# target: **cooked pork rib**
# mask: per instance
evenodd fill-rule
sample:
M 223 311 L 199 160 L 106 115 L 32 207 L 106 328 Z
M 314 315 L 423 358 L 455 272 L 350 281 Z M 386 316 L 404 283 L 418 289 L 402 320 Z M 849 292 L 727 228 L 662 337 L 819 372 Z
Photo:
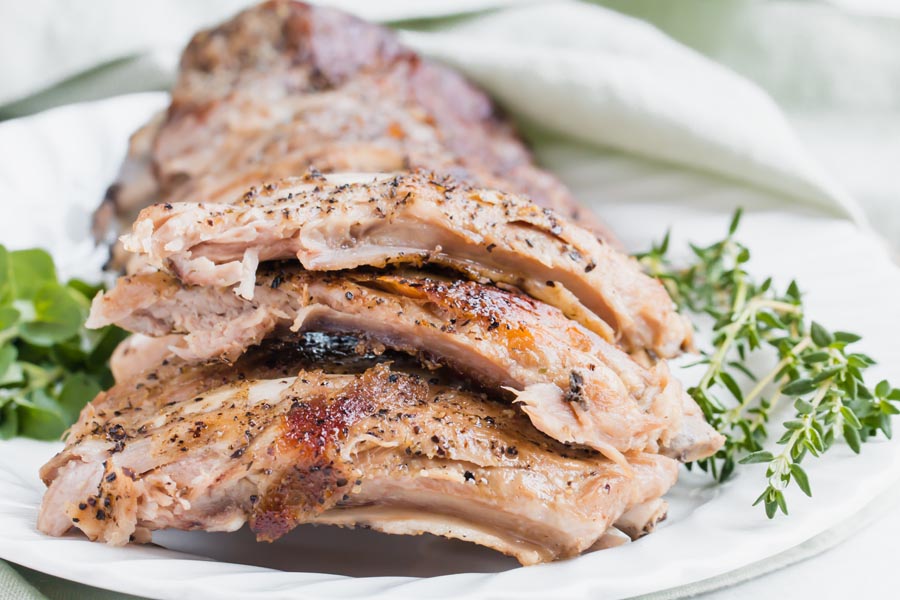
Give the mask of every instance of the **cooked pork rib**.
M 115 382 L 119 383 L 136 376 L 150 368 L 152 368 L 174 355 L 170 347 L 178 344 L 181 340 L 182 336 L 176 334 L 160 337 L 154 337 L 135 334 L 123 340 L 114 350 L 109 361 L 109 366 Z
M 487 97 L 452 71 L 419 58 L 386 30 L 341 13 L 288 0 L 274 0 L 242 13 L 222 26 L 197 34 L 185 51 L 170 108 L 133 136 L 128 158 L 95 219 L 95 236 L 108 238 L 114 218 L 128 219 L 148 203 L 124 242 L 140 272 L 94 300 L 90 325 L 116 323 L 140 334 L 122 344 L 111 360 L 117 383 L 85 408 L 61 451 L 40 472 L 47 486 L 37 526 L 55 536 L 76 527 L 93 539 L 115 544 L 150 540 L 150 531 L 169 528 L 233 531 L 248 522 L 260 540 L 273 541 L 301 523 L 361 525 L 392 533 L 433 533 L 490 546 L 530 564 L 617 544 L 651 531 L 667 512 L 661 496 L 676 482 L 677 462 L 712 455 L 723 443 L 662 361 L 691 345 L 691 330 L 662 287 L 610 244 L 613 239 L 552 176 L 540 170 Z
M 578 205 L 558 179 L 534 166 L 531 155 L 487 96 L 451 70 L 423 59 L 398 43 L 392 31 L 331 9 L 278 0 L 249 9 L 223 25 L 197 34 L 184 52 L 171 104 L 163 120 L 134 138 L 127 163 L 97 217 L 97 234 L 108 232 L 109 214 L 116 211 L 128 225 L 152 196 L 169 201 L 231 202 L 251 185 L 300 174 L 313 166 L 322 171 L 405 171 L 420 168 L 446 173 L 479 185 L 524 194 L 598 233 L 606 240 L 614 239 L 591 213 Z
M 93 539 L 115 544 L 148 540 L 150 530 L 169 528 L 233 531 L 248 520 L 259 539 L 271 541 L 304 522 L 363 525 L 392 533 L 431 533 L 476 542 L 517 557 L 524 565 L 573 555 L 591 547 L 621 515 L 664 494 L 677 478 L 676 462 L 663 456 L 637 453 L 629 456 L 633 477 L 595 452 L 567 447 L 536 432 L 519 412 L 406 367 L 377 364 L 360 373 L 298 369 L 298 361 L 284 348 L 253 349 L 234 365 L 187 366 L 174 361 L 127 383 L 121 383 L 86 407 L 62 451 L 42 468 L 41 476 L 49 487 L 40 510 L 39 530 L 59 536 L 74 526 Z
M 693 460 L 710 454 L 720 447 L 721 437 L 704 421 L 698 410 L 692 412 L 691 423 L 683 423 L 684 407 L 692 403 L 662 361 L 647 370 L 624 353 L 552 307 L 523 295 L 468 281 L 456 281 L 417 272 L 385 273 L 363 272 L 335 273 L 307 272 L 294 265 L 268 263 L 257 276 L 253 301 L 248 301 L 225 289 L 185 285 L 161 272 L 120 278 L 114 289 L 95 298 L 88 326 L 98 327 L 113 323 L 130 330 L 153 336 L 186 335 L 168 340 L 169 349 L 183 358 L 194 361 L 220 357 L 236 359 L 247 348 L 274 334 L 291 335 L 290 331 L 323 331 L 352 333 L 394 349 L 421 355 L 426 361 L 448 365 L 502 395 L 502 387 L 512 388 L 536 428 L 560 441 L 590 445 L 614 460 L 622 461 L 621 451 L 662 449 L 666 455 Z
M 554 306 L 611 341 L 620 340 L 629 350 L 649 349 L 662 358 L 678 354 L 691 340 L 691 327 L 676 311 L 663 285 L 643 273 L 635 261 L 601 243 L 583 229 L 525 199 L 492 190 L 470 188 L 451 180 L 420 173 L 336 186 L 316 174 L 252 189 L 237 204 L 227 206 L 198 203 L 156 204 L 143 210 L 130 235 L 122 238 L 128 250 L 145 253 L 154 265 L 171 271 L 186 283 L 219 286 L 242 283 L 244 297 L 253 297 L 253 274 L 259 261 L 295 258 L 308 270 L 333 270 L 403 263 L 432 263 L 453 268 L 477 278 L 512 285 Z

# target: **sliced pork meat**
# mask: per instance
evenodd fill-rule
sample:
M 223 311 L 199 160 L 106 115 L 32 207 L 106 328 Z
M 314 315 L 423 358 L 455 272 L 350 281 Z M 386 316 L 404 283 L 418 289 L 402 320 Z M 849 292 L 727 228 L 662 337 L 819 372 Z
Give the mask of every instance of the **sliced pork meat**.
M 233 365 L 188 366 L 175 360 L 113 388 L 86 407 L 70 434 L 65 449 L 42 468 L 41 475 L 48 488 L 41 507 L 38 528 L 45 533 L 60 536 L 74 526 L 92 539 L 114 544 L 150 540 L 150 531 L 166 528 L 233 532 L 248 521 L 260 540 L 273 541 L 301 523 L 362 525 L 391 533 L 429 533 L 472 541 L 509 554 L 528 564 L 572 556 L 593 546 L 623 514 L 662 496 L 677 479 L 677 462 L 655 454 L 629 454 L 633 476 L 595 452 L 564 446 L 535 431 L 521 414 L 480 394 L 444 384 L 436 374 L 383 364 L 354 365 L 365 370 L 343 374 L 303 368 L 288 350 L 280 347 L 253 350 Z
M 75 527 L 91 539 L 115 545 L 151 541 L 155 529 L 233 531 L 248 524 L 260 541 L 274 541 L 302 523 L 361 526 L 395 534 L 427 533 L 479 543 L 533 564 L 626 543 L 652 531 L 667 516 L 664 495 L 677 479 L 678 463 L 711 456 L 724 443 L 670 372 L 666 360 L 691 346 L 691 330 L 659 282 L 645 275 L 605 229 L 553 176 L 536 167 L 528 150 L 488 98 L 455 72 L 418 57 L 387 30 L 336 11 L 287 0 L 271 0 L 193 38 L 183 55 L 170 106 L 132 137 L 127 158 L 94 219 L 94 236 L 109 243 L 123 222 L 137 220 L 113 251 L 111 265 L 130 274 L 93 301 L 89 326 L 119 325 L 136 333 L 117 348 L 110 363 L 117 384 L 85 407 L 61 451 L 40 470 L 46 488 L 37 523 L 39 531 L 59 537 Z
M 646 370 L 621 351 L 550 306 L 523 295 L 474 282 L 453 280 L 419 272 L 382 273 L 372 272 L 325 273 L 305 271 L 296 266 L 271 263 L 261 268 L 257 277 L 253 302 L 221 288 L 189 286 L 164 273 L 122 277 L 112 290 L 95 298 L 88 326 L 99 327 L 113 323 L 137 333 L 164 337 L 169 350 L 190 361 L 222 357 L 233 361 L 249 347 L 272 335 L 289 336 L 298 330 L 353 333 L 376 344 L 419 355 L 425 362 L 448 365 L 501 395 L 504 387 L 512 390 L 537 429 L 561 441 L 588 445 L 621 462 L 621 451 L 663 449 L 667 454 L 692 460 L 718 449 L 722 439 L 696 412 L 684 423 L 685 406 L 692 403 L 662 361 Z
M 128 337 L 117 346 L 110 358 L 109 365 L 115 382 L 121 382 L 138 375 L 149 368 L 154 367 L 173 355 L 171 347 L 180 343 L 182 336 L 176 335 L 169 335 L 161 337 L 154 337 L 136 334 Z
M 383 267 L 390 264 L 429 263 L 450 267 L 477 279 L 515 286 L 558 308 L 584 325 L 631 350 L 647 349 L 662 357 L 677 355 L 691 340 L 691 326 L 677 312 L 662 284 L 642 273 L 636 261 L 598 241 L 589 232 L 523 198 L 495 191 L 468 187 L 453 180 L 420 173 L 389 178 L 375 177 L 370 182 L 335 185 L 315 174 L 251 190 L 236 204 L 227 206 L 198 203 L 156 204 L 142 211 L 130 235 L 122 238 L 127 249 L 145 254 L 151 263 L 174 273 L 186 283 L 217 286 L 241 284 L 244 297 L 252 298 L 254 273 L 259 261 L 295 258 L 308 270 L 337 270 L 366 266 Z
M 96 219 L 97 237 L 108 237 L 113 212 L 128 226 L 135 217 L 134 209 L 145 207 L 154 196 L 170 201 L 230 202 L 252 185 L 299 174 L 314 166 L 321 171 L 407 171 L 420 168 L 446 173 L 473 183 L 523 194 L 594 231 L 608 241 L 615 239 L 596 217 L 579 205 L 556 178 L 535 166 L 530 153 L 487 96 L 450 69 L 424 60 L 398 42 L 394 32 L 335 10 L 288 1 L 272 1 L 250 9 L 218 27 L 197 34 L 184 51 L 170 106 L 163 117 L 136 135 L 118 181 L 112 186 Z

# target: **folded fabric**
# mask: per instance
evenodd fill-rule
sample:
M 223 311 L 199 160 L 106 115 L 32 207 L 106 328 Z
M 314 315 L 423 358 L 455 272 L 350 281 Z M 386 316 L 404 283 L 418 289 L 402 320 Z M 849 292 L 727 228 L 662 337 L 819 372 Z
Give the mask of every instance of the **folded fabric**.
M 860 211 L 805 154 L 775 103 L 755 85 L 671 40 L 648 24 L 599 7 L 577 2 L 559 2 L 496 12 L 424 32 L 408 32 L 403 39 L 425 54 L 455 66 L 493 94 L 513 114 L 574 139 L 730 177 L 792 199 L 806 201 L 851 218 L 862 219 Z
M 407 30 L 403 39 L 421 52 L 455 66 L 494 95 L 507 110 L 525 122 L 538 123 L 543 130 L 581 142 L 715 174 L 767 191 L 787 202 L 799 202 L 862 222 L 861 210 L 808 157 L 774 102 L 755 85 L 679 44 L 647 24 L 597 6 L 573 1 L 528 3 L 499 9 L 510 1 L 416 3 L 408 1 L 369 3 L 344 0 L 336 4 L 375 20 L 420 19 L 396 23 Z M 221 19 L 249 2 L 230 0 L 215 5 L 166 1 L 147 5 L 135 2 L 105 2 L 85 8 L 51 0 L 41 0 L 23 8 L 9 8 L 0 23 L 0 51 L 18 58 L 0 67 L 0 76 L 6 83 L 0 102 L 19 98 L 18 111 L 22 111 L 21 97 L 53 85 L 61 79 L 113 61 L 120 62 L 69 83 L 68 88 L 91 98 L 92 79 L 107 95 L 118 86 L 125 91 L 160 87 L 161 74 L 174 74 L 176 50 L 194 30 Z M 139 57 L 155 76 L 148 78 L 146 68 L 130 80 L 128 57 Z M 53 103 L 65 101 L 65 93 L 52 96 Z

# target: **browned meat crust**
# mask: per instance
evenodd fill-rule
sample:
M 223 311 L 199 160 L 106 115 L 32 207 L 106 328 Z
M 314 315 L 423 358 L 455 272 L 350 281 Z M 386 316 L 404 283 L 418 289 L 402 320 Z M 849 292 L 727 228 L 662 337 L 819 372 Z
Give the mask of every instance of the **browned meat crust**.
M 488 97 L 452 70 L 423 59 L 401 45 L 391 31 L 334 10 L 291 1 L 277 0 L 249 9 L 221 26 L 197 34 L 186 48 L 170 106 L 163 121 L 136 135 L 121 175 L 97 215 L 96 232 L 105 237 L 113 212 L 129 224 L 138 210 L 153 200 L 229 202 L 248 186 L 299 174 L 313 166 L 324 172 L 347 171 L 393 172 L 422 168 L 452 175 L 462 180 L 526 195 L 613 242 L 614 238 L 590 212 L 579 205 L 560 182 L 534 165 L 531 155 Z
M 151 529 L 170 528 L 232 531 L 248 520 L 261 540 L 274 540 L 302 522 L 360 524 L 395 533 L 431 533 L 470 540 L 513 555 L 525 564 L 574 555 L 592 546 L 626 510 L 659 497 L 676 481 L 675 461 L 655 455 L 631 454 L 632 477 L 593 451 L 569 448 L 536 432 L 521 414 L 480 395 L 442 383 L 438 375 L 383 364 L 365 365 L 360 359 L 340 370 L 366 369 L 345 375 L 299 369 L 298 362 L 276 347 L 248 353 L 233 367 L 221 364 L 189 367 L 175 361 L 113 388 L 86 407 L 65 448 L 40 473 L 48 487 L 38 525 L 42 531 L 58 536 L 74 526 L 92 538 L 114 544 L 148 540 Z
M 716 451 L 722 439 L 694 410 L 689 420 L 684 419 L 685 408 L 693 403 L 662 362 L 647 370 L 626 354 L 550 306 L 522 294 L 482 284 L 413 271 L 380 273 L 371 271 L 328 273 L 303 271 L 297 265 L 269 263 L 257 275 L 253 301 L 245 300 L 226 289 L 185 285 L 162 272 L 122 277 L 113 289 L 95 299 L 89 325 L 100 326 L 113 323 L 138 333 L 167 337 L 168 349 L 188 360 L 233 359 L 270 336 L 291 337 L 298 331 L 348 332 L 382 346 L 416 354 L 427 363 L 445 364 L 480 382 L 498 396 L 511 389 L 537 428 L 560 441 L 590 445 L 616 461 L 630 450 L 661 451 L 676 458 L 694 460 Z
M 620 543 L 650 532 L 666 515 L 664 495 L 677 479 L 677 462 L 709 456 L 723 443 L 659 358 L 674 356 L 691 344 L 691 330 L 659 283 L 647 277 L 555 178 L 535 167 L 530 154 L 488 98 L 456 73 L 418 57 L 387 30 L 335 11 L 288 0 L 271 0 L 195 37 L 184 52 L 170 108 L 134 135 L 119 177 L 95 217 L 95 237 L 108 240 L 115 220 L 139 218 L 114 257 L 120 267 L 130 249 L 129 276 L 95 302 L 91 324 L 116 323 L 153 337 L 136 337 L 119 347 L 112 364 L 118 384 L 85 407 L 63 450 L 40 470 L 47 487 L 37 527 L 54 536 L 77 527 L 91 539 L 116 545 L 148 541 L 152 530 L 168 528 L 231 531 L 248 522 L 261 541 L 273 541 L 301 523 L 365 526 L 391 533 L 444 535 L 485 545 L 532 564 Z
M 421 172 L 361 183 L 334 185 L 318 174 L 252 189 L 232 206 L 197 203 L 159 204 L 143 209 L 131 235 L 123 238 L 127 249 L 145 254 L 153 265 L 171 271 L 188 284 L 223 286 L 244 282 L 243 296 L 253 296 L 253 275 L 258 261 L 296 258 L 309 270 L 333 270 L 403 263 L 435 263 L 455 269 L 475 278 L 513 285 L 550 304 L 610 340 L 620 341 L 629 350 L 649 349 L 661 357 L 675 356 L 690 343 L 692 328 L 678 313 L 662 284 L 644 274 L 635 261 L 595 239 L 589 232 L 523 198 L 491 190 L 469 187 L 453 180 Z

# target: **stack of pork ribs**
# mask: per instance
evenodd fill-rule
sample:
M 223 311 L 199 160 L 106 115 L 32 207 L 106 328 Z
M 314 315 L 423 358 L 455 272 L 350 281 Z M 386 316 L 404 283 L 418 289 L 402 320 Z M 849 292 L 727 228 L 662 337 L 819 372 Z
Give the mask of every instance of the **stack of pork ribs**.
M 542 171 L 488 98 L 456 73 L 418 57 L 386 30 L 333 10 L 278 0 L 247 10 L 222 26 L 197 34 L 184 52 L 170 107 L 134 135 L 121 173 L 96 216 L 95 232 L 102 237 L 124 222 L 132 226 L 113 251 L 112 267 L 126 271 L 113 288 L 94 300 L 89 325 L 115 324 L 135 333 L 115 353 L 112 366 L 118 383 L 87 406 L 68 436 L 65 449 L 41 469 L 47 489 L 38 528 L 54 536 L 76 527 L 91 539 L 116 544 L 147 541 L 156 529 L 234 531 L 247 522 L 261 540 L 273 541 L 300 523 L 364 526 L 393 534 L 429 533 L 483 544 L 532 565 L 619 543 L 647 534 L 667 514 L 663 496 L 677 480 L 678 463 L 712 455 L 723 443 L 665 363 L 690 345 L 692 331 L 659 282 L 646 276 L 609 233 L 552 175 Z

